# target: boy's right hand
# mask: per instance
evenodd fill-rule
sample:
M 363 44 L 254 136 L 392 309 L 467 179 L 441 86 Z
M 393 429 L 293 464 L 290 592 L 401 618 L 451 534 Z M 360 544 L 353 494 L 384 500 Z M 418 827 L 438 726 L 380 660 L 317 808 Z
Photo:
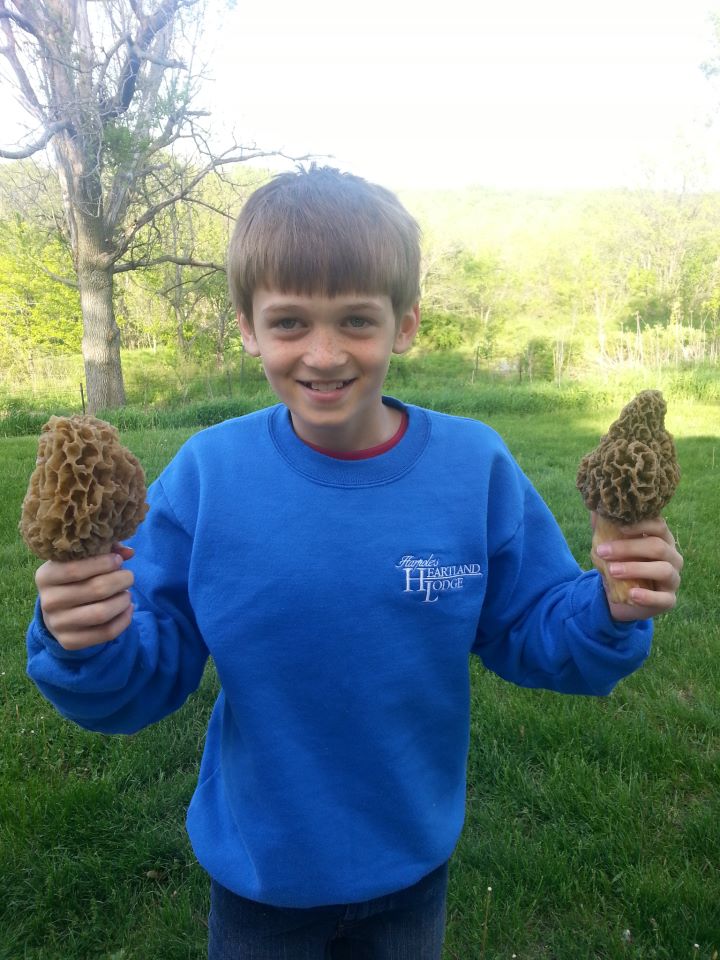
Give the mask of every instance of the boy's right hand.
M 132 619 L 133 609 L 129 588 L 135 580 L 132 572 L 121 568 L 122 562 L 134 555 L 133 549 L 116 543 L 109 554 L 68 562 L 48 561 L 39 567 L 35 577 L 45 626 L 65 650 L 79 650 L 113 640 L 128 627 Z

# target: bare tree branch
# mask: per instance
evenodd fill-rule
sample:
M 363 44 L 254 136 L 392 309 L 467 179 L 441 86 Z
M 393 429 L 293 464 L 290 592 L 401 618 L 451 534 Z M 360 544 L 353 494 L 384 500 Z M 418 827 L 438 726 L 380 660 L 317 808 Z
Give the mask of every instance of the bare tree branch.
M 187 202 L 197 206 L 203 207 L 220 216 L 232 222 L 235 220 L 235 216 L 231 214 L 226 210 L 224 210 L 208 202 L 196 197 L 187 197 Z
M 98 96 L 110 65 L 113 59 L 122 47 L 131 42 L 131 38 L 129 34 L 125 33 L 120 36 L 116 42 L 105 55 L 104 60 L 99 69 L 98 76 L 92 91 L 94 99 Z
M 235 155 L 235 147 L 225 152 L 232 154 L 228 156 L 222 155 L 213 159 L 204 167 L 181 189 L 166 197 L 161 201 L 150 206 L 145 212 L 120 239 L 116 246 L 115 260 L 119 259 L 126 252 L 141 229 L 153 220 L 164 209 L 186 198 L 190 193 L 208 174 L 221 165 L 264 157 L 281 155 L 276 152 L 258 151 L 248 154 Z
M 120 264 L 116 264 L 113 268 L 113 273 L 117 274 L 134 270 L 148 268 L 164 263 L 171 263 L 183 266 L 203 268 L 213 272 L 225 272 L 226 268 L 225 264 L 208 261 L 197 260 L 188 256 L 177 256 L 169 254 L 147 260 L 137 260 L 127 261 Z
M 217 272 L 225 272 L 218 270 L 218 265 L 213 265 L 214 269 L 210 269 L 198 276 L 194 275 L 185 280 L 181 280 L 179 283 L 166 286 L 160 291 L 162 295 L 167 296 L 175 290 L 180 289 L 186 286 L 197 285 L 207 278 L 216 275 Z M 193 305 L 194 307 L 202 298 L 202 293 L 198 293 L 195 298 Z M 193 266 L 198 266 L 198 264 L 193 264 Z
M 39 262 L 37 262 L 37 265 L 41 271 L 55 281 L 63 285 L 75 290 L 79 289 L 79 285 L 77 281 L 57 274 L 52 271 Z
M 138 54 L 141 60 L 160 66 L 164 69 L 171 69 L 186 70 L 187 68 L 186 64 L 182 61 L 178 60 L 169 60 L 164 58 L 158 57 L 146 52 L 138 51 Z
M 17 52 L 16 40 L 12 29 L 9 20 L 5 19 L 1 23 L 8 42 L 7 46 L 2 49 L 2 53 L 6 58 L 16 76 L 20 90 L 29 105 L 36 113 L 41 110 L 40 104 L 35 91 L 23 67 Z
M 6 159 L 18 160 L 27 158 L 45 147 L 55 134 L 64 129 L 69 129 L 70 123 L 66 120 L 62 120 L 48 125 L 38 139 L 29 145 L 12 150 L 13 149 L 0 148 L 0 157 Z
M 37 40 L 42 43 L 44 42 L 42 35 L 37 26 L 26 17 L 13 10 L 9 10 L 4 4 L 0 8 L 0 20 L 11 20 L 25 32 L 30 34 Z
M 126 60 L 121 71 L 114 97 L 101 105 L 101 116 L 106 120 L 116 118 L 127 111 L 134 96 L 143 57 L 149 58 L 148 50 L 154 39 L 172 20 L 181 0 L 164 0 L 152 16 L 146 17 L 141 14 L 138 7 L 133 7 L 135 13 L 140 21 L 142 29 L 135 41 L 128 42 L 128 51 Z

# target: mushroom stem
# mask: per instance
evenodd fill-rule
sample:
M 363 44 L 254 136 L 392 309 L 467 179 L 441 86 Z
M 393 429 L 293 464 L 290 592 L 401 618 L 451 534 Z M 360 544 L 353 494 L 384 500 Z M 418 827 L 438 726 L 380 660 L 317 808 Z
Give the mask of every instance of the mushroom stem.
M 603 517 L 598 514 L 596 520 L 592 541 L 591 557 L 593 564 L 600 572 L 604 579 L 608 598 L 613 603 L 633 604 L 629 591 L 634 587 L 641 586 L 647 586 L 647 583 L 636 579 L 616 579 L 610 575 L 607 562 L 597 555 L 596 549 L 600 544 L 623 539 L 623 525 Z

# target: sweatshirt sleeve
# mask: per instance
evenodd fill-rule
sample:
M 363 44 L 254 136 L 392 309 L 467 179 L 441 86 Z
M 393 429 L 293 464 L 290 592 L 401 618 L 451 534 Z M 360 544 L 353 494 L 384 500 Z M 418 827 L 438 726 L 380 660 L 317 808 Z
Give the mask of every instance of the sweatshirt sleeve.
M 505 462 L 494 479 L 495 492 L 504 502 L 503 517 L 494 525 L 500 533 L 489 546 L 487 591 L 473 649 L 487 667 L 500 676 L 519 685 L 575 694 L 607 695 L 620 679 L 636 670 L 649 655 L 652 633 L 652 621 L 617 622 L 611 617 L 598 571 L 583 572 L 577 565 L 551 512 L 516 464 Z
M 127 564 L 136 577 L 131 593 L 136 608 L 130 627 L 115 640 L 78 651 L 66 651 L 45 628 L 39 604 L 27 634 L 28 675 L 59 712 L 84 728 L 107 733 L 133 733 L 179 708 L 200 683 L 208 652 L 196 623 L 188 593 L 188 571 L 193 543 L 189 534 L 178 521 L 158 479 L 148 492 L 150 511 L 131 543 L 137 554 Z

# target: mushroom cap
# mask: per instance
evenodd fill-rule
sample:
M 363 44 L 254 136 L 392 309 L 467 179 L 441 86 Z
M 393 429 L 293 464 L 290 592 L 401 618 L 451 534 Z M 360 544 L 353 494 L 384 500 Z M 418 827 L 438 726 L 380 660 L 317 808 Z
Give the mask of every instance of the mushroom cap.
M 36 464 L 22 507 L 20 532 L 29 549 L 40 558 L 65 561 L 108 553 L 113 542 L 131 536 L 147 512 L 145 476 L 137 458 L 121 444 L 117 430 L 108 423 L 90 416 L 75 416 L 69 417 L 51 417 L 41 430 Z
M 587 507 L 608 519 L 627 524 L 657 517 L 673 495 L 680 478 L 680 471 L 673 439 L 664 426 L 666 404 L 661 392 L 656 390 L 644 390 L 625 406 L 597 447 L 582 459 L 578 470 L 576 484 Z

